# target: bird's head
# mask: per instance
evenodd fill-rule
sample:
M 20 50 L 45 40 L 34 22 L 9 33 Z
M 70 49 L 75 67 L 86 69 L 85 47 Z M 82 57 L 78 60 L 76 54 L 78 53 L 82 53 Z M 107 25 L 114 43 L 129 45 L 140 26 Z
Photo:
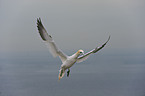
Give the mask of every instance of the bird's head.
M 84 51 L 80 49 L 80 50 L 77 51 L 77 55 L 78 54 L 81 55 L 79 54 L 84 54 Z

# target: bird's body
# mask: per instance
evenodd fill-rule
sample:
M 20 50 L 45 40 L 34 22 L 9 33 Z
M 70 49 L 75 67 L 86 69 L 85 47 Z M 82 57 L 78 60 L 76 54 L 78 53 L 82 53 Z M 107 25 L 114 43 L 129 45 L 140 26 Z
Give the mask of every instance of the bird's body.
M 84 51 L 83 50 L 79 50 L 74 54 L 72 56 L 68 56 L 61 51 L 56 45 L 54 41 L 51 36 L 52 35 L 49 35 L 42 24 L 40 17 L 38 20 L 37 18 L 37 25 L 41 38 L 45 41 L 48 46 L 51 53 L 54 57 L 59 56 L 62 62 L 62 64 L 59 71 L 59 81 L 64 75 L 66 70 L 68 69 L 67 74 L 68 77 L 69 75 L 71 66 L 72 67 L 77 61 L 78 63 L 83 61 L 87 59 L 88 58 L 90 54 L 95 53 L 101 49 L 106 45 L 110 38 L 110 35 L 107 41 L 100 47 L 97 47 L 89 52 L 85 54 L 84 55 Z
M 65 70 L 68 69 L 69 71 L 69 68 L 73 66 L 76 62 L 78 58 L 78 56 L 82 53 L 84 53 L 83 50 L 80 50 L 71 56 L 67 56 L 67 58 L 62 64 L 60 70 L 60 74 L 62 69 L 63 71 L 64 75 L 65 74 Z M 59 80 L 62 78 L 59 74 Z M 67 76 L 69 76 L 68 74 Z
M 65 62 L 63 63 L 61 67 L 67 69 L 71 67 L 77 60 L 78 59 L 73 57 L 75 56 L 69 56 Z
M 79 52 L 77 52 L 71 56 L 68 56 L 66 60 L 62 65 L 66 66 L 67 70 L 69 68 L 77 61 L 78 57 L 81 53 Z M 81 50 L 82 52 L 83 54 L 83 50 Z

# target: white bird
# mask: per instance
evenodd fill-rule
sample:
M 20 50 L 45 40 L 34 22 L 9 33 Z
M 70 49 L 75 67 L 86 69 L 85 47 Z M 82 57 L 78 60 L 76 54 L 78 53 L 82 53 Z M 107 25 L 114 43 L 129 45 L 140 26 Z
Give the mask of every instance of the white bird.
M 101 49 L 106 45 L 110 38 L 110 35 L 108 39 L 102 46 L 98 47 L 97 47 L 89 52 L 85 54 L 84 55 L 84 51 L 80 49 L 81 50 L 79 50 L 71 56 L 68 56 L 61 51 L 56 45 L 53 39 L 52 40 L 52 36 L 48 34 L 43 25 L 40 18 L 37 19 L 37 24 L 38 30 L 42 39 L 44 40 L 49 47 L 49 50 L 54 57 L 55 57 L 59 56 L 62 62 L 62 64 L 59 71 L 59 77 L 58 75 L 59 80 L 64 76 L 65 72 L 65 70 L 69 70 L 67 72 L 67 77 L 69 76 L 70 70 L 70 69 L 72 66 L 73 65 L 77 62 L 78 63 L 83 61 L 87 59 L 90 55 L 90 54 L 95 53 Z

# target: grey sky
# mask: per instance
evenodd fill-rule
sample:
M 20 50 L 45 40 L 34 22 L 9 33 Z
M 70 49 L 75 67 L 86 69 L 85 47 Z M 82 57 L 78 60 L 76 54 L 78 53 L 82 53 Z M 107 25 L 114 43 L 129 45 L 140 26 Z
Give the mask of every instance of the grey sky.
M 145 50 L 145 43 L 144 45 L 145 38 L 145 1 L 143 0 L 0 0 L 0 33 L 1 31 L 0 40 L 0 52 L 17 52 L 34 51 L 38 51 L 47 50 L 45 44 L 43 44 L 38 33 L 36 26 L 36 21 L 37 17 L 41 17 L 43 23 L 48 32 L 52 35 L 55 41 L 59 47 L 63 50 L 71 49 L 75 50 L 82 49 L 91 49 L 101 44 L 106 41 L 109 35 L 111 35 L 111 39 L 107 46 L 106 50 L 123 49 L 136 49 Z

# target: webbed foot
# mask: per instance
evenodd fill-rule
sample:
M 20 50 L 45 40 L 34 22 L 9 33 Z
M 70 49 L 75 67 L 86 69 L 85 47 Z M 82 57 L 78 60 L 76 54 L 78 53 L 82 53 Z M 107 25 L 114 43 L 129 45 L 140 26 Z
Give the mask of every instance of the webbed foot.
M 67 73 L 67 77 L 69 77 L 70 69 L 68 69 Z

